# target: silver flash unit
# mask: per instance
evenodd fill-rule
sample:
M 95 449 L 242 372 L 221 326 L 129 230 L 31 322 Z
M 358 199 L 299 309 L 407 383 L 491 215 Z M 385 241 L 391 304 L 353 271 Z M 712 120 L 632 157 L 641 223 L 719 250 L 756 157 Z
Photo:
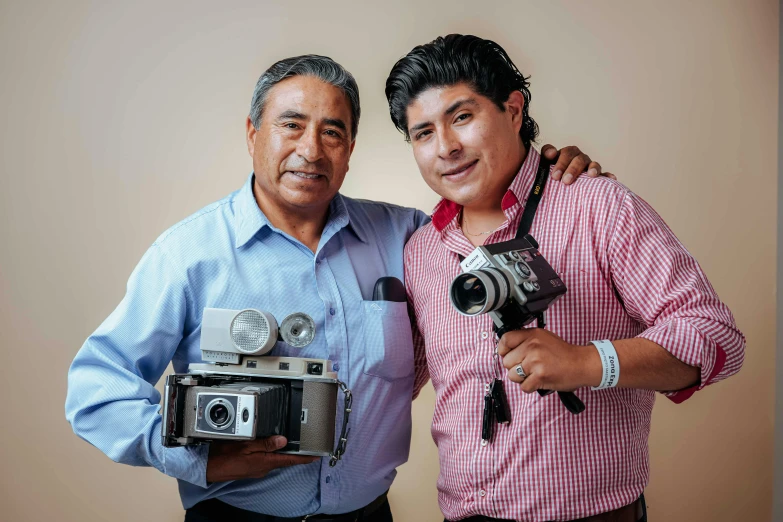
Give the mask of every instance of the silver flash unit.
M 293 313 L 284 318 L 280 326 L 270 312 L 253 309 L 237 310 L 205 308 L 202 321 L 201 342 L 202 360 L 230 364 L 239 364 L 242 355 L 263 355 L 271 351 L 277 341 L 281 340 L 295 348 L 303 348 L 311 343 L 315 335 L 315 323 L 306 313 Z
M 299 313 L 288 315 L 280 325 L 270 313 L 254 309 L 234 310 L 206 308 L 203 315 L 201 338 L 202 359 L 209 362 L 189 364 L 188 373 L 169 375 L 166 380 L 163 410 L 162 439 L 165 448 L 206 443 L 217 440 L 249 440 L 277 435 L 284 435 L 289 443 L 279 452 L 305 455 L 330 456 L 335 464 L 345 450 L 348 417 L 352 399 L 350 391 L 338 380 L 330 360 L 310 358 L 265 356 L 279 339 L 292 346 L 305 347 L 315 338 L 315 324 L 307 314 Z M 343 433 L 335 450 L 338 397 L 341 390 L 345 395 Z

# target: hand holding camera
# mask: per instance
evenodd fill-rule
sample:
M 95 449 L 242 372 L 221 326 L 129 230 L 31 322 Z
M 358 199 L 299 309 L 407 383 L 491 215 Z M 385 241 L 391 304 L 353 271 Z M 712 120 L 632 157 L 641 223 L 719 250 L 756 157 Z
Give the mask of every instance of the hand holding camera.
M 552 332 L 538 328 L 512 331 L 503 335 L 498 345 L 497 352 L 503 359 L 503 366 L 508 370 L 509 380 L 520 383 L 522 390 L 528 393 L 543 389 L 559 391 L 572 391 L 582 387 L 595 386 L 600 383 L 602 367 L 597 351 L 591 346 L 581 346 L 569 344 Z
M 223 442 L 215 441 L 210 444 L 206 475 L 207 482 L 211 483 L 250 478 L 262 478 L 271 471 L 278 468 L 311 463 L 321 458 L 313 456 L 302 456 L 278 453 L 273 453 L 287 446 L 287 439 L 282 436 L 275 436 L 256 440 Z

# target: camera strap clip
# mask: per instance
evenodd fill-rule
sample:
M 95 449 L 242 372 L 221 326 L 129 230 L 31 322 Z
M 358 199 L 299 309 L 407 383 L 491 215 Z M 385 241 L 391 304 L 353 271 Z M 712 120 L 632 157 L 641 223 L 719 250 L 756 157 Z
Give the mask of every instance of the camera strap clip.
M 339 440 L 333 453 L 331 454 L 329 463 L 330 467 L 334 467 L 345 452 L 350 430 L 348 427 L 349 416 L 352 411 L 352 405 L 353 397 L 351 391 L 344 382 L 338 380 L 337 383 L 344 395 L 345 402 L 343 422 Z

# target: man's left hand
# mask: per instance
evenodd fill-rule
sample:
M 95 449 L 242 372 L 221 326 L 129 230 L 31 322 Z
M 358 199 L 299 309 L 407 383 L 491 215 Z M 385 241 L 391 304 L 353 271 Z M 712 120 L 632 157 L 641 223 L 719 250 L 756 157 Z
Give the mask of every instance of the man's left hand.
M 498 353 L 503 359 L 503 366 L 509 370 L 508 374 L 511 381 L 520 383 L 522 390 L 529 393 L 542 389 L 558 391 L 571 391 L 586 386 L 596 386 L 600 384 L 602 368 L 599 354 L 592 345 L 582 346 L 569 344 L 556 335 L 544 329 L 536 328 L 508 332 L 499 340 Z M 519 375 L 515 368 L 520 364 L 525 377 Z
M 589 177 L 604 176 L 616 180 L 616 176 L 609 172 L 602 172 L 601 166 L 598 162 L 592 161 L 588 155 L 584 153 L 576 146 L 568 146 L 558 151 L 552 144 L 546 144 L 541 149 L 541 153 L 546 159 L 551 160 L 557 159 L 552 174 L 552 179 L 556 180 L 560 180 L 567 185 L 571 183 L 585 171 Z

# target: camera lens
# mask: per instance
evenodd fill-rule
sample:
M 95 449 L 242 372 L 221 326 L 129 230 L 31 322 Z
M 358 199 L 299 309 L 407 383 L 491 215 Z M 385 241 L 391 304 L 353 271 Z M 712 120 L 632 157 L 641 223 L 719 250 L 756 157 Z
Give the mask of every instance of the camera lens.
M 469 275 L 459 280 L 458 287 L 456 284 L 454 291 L 455 300 L 458 304 L 458 308 L 467 313 L 476 313 L 486 303 L 487 297 L 487 292 L 485 287 L 477 277 Z
M 217 405 L 212 408 L 209 413 L 211 419 L 213 423 L 220 426 L 226 423 L 229 417 L 228 410 L 224 405 Z
M 461 274 L 452 282 L 450 294 L 452 304 L 462 315 L 476 315 L 493 311 L 504 304 L 508 296 L 508 284 L 505 274 L 494 268 L 487 268 Z
M 215 398 L 205 408 L 206 414 L 205 416 L 208 424 L 213 428 L 217 430 L 223 430 L 230 426 L 234 419 L 234 406 L 223 398 Z

